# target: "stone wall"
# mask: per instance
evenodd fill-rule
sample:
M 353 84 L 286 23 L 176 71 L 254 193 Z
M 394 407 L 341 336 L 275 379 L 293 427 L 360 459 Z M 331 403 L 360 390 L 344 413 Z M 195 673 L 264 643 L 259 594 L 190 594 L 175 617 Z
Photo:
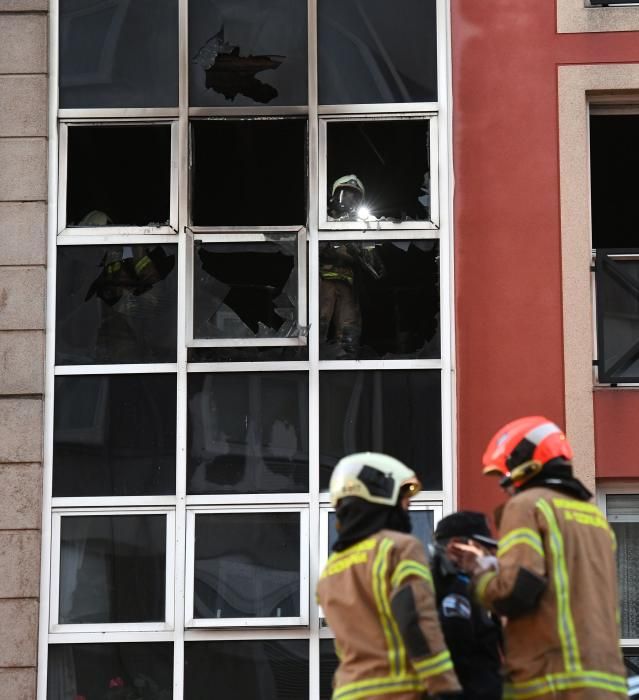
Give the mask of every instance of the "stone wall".
M 33 700 L 36 694 L 36 685 L 42 472 L 46 250 L 47 136 L 48 87 L 47 82 L 47 0 L 0 0 L 0 631 L 0 699 Z

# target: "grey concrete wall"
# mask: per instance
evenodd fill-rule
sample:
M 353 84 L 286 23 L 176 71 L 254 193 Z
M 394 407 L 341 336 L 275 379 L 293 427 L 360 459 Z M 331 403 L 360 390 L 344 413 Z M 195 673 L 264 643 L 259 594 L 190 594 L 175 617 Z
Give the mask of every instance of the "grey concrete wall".
M 0 656 L 0 697 L 15 700 L 35 700 L 37 655 L 43 424 L 46 233 L 47 147 L 47 0 L 0 0 L 0 469 Z

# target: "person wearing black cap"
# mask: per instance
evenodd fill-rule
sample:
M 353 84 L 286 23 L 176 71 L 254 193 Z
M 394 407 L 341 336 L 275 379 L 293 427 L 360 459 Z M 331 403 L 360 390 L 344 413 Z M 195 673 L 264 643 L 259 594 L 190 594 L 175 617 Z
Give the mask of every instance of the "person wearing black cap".
M 501 649 L 501 626 L 499 620 L 477 604 L 470 590 L 470 575 L 459 567 L 459 560 L 451 549 L 453 543 L 471 544 L 481 548 L 488 554 L 494 553 L 498 544 L 492 537 L 485 517 L 481 512 L 461 511 L 443 518 L 438 524 L 434 534 L 435 543 L 432 557 L 431 566 L 441 627 L 454 664 L 455 670 L 467 700 L 502 700 Z

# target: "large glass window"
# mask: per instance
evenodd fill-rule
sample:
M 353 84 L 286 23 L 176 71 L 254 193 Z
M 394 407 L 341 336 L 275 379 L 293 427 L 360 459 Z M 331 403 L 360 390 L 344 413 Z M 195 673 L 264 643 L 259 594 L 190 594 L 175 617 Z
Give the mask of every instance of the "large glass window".
M 176 107 L 178 103 L 178 0 L 60 0 L 59 13 L 60 28 L 59 35 L 60 102 L 61 108 L 95 108 Z
M 60 75 L 58 128 L 49 135 L 58 156 L 49 173 L 57 179 L 49 232 L 56 245 L 48 263 L 55 272 L 54 357 L 49 357 L 44 511 L 50 522 L 50 571 L 43 572 L 49 613 L 39 646 L 48 652 L 47 700 L 203 700 L 210 697 L 285 700 L 329 698 L 334 659 L 331 636 L 315 599 L 316 584 L 336 530 L 327 486 L 333 465 L 350 451 L 386 451 L 415 468 L 424 486 L 411 505 L 414 533 L 428 546 L 434 524 L 452 506 L 451 244 L 449 230 L 450 193 L 447 89 L 446 5 L 435 0 L 307 0 L 62 0 L 53 6 Z
M 436 0 L 396 0 L 392 4 L 382 0 L 353 0 L 349 3 L 338 0 L 318 0 L 319 18 L 319 104 L 334 105 L 349 103 L 404 103 L 437 101 Z

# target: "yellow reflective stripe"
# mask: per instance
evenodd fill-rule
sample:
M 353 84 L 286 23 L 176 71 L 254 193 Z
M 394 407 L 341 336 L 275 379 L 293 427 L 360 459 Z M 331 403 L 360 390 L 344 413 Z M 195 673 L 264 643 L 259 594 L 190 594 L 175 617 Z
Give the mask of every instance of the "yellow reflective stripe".
M 504 700 L 523 700 L 571 689 L 584 688 L 594 688 L 620 694 L 623 698 L 627 698 L 628 690 L 627 681 L 623 676 L 597 671 L 584 671 L 566 672 L 551 674 L 525 681 L 506 684 L 504 688 Z
M 332 700 L 365 700 L 366 698 L 373 697 L 390 693 L 411 692 L 418 692 L 423 691 L 423 686 L 417 678 L 405 675 L 391 676 L 364 680 L 347 684 L 335 689 L 332 696 Z
M 497 576 L 497 572 L 493 571 L 489 571 L 481 575 L 477 581 L 475 588 L 475 596 L 477 600 L 482 604 L 485 593 L 486 589 L 490 582 Z
M 532 548 L 540 557 L 544 558 L 544 551 L 541 536 L 535 531 L 530 528 L 518 528 L 510 532 L 499 541 L 498 550 L 498 556 L 503 556 L 513 547 L 520 544 L 524 544 Z
M 405 652 L 400 634 L 390 608 L 387 580 L 388 560 L 388 554 L 393 546 L 393 541 L 385 537 L 380 544 L 373 566 L 373 590 L 379 617 L 384 633 L 388 649 L 389 666 L 394 675 L 398 676 L 405 667 Z
M 404 560 L 398 565 L 393 573 L 391 580 L 391 584 L 393 588 L 399 587 L 404 580 L 410 576 L 416 576 L 425 580 L 432 586 L 432 576 L 428 567 L 422 563 L 412 560 Z
M 593 504 L 573 499 L 552 498 L 552 502 L 554 506 L 560 509 L 576 510 L 587 513 L 599 516 L 603 518 L 603 514 L 599 508 Z
M 558 620 L 557 625 L 562 647 L 564 665 L 567 671 L 577 671 L 582 669 L 578 644 L 576 637 L 570 605 L 569 579 L 565 559 L 563 538 L 551 506 L 544 499 L 539 499 L 536 503 L 536 508 L 542 512 L 548 524 L 550 532 L 550 545 L 553 557 L 553 577 L 556 595 Z
M 358 543 L 340 552 L 333 553 L 329 558 L 320 578 L 336 573 L 348 567 L 349 566 L 341 566 L 340 562 L 351 559 L 353 555 L 357 555 L 368 552 L 374 549 L 377 544 L 377 540 L 370 538 Z M 350 563 L 361 563 L 356 559 L 362 559 L 356 556 Z M 365 557 L 362 561 L 366 561 Z
M 453 669 L 452 659 L 448 650 L 444 651 L 430 658 L 420 661 L 413 661 L 412 664 L 420 679 L 425 679 L 445 672 Z
M 145 256 L 137 261 L 134 266 L 136 273 L 140 272 L 151 263 L 151 261 L 149 257 L 145 255 Z

